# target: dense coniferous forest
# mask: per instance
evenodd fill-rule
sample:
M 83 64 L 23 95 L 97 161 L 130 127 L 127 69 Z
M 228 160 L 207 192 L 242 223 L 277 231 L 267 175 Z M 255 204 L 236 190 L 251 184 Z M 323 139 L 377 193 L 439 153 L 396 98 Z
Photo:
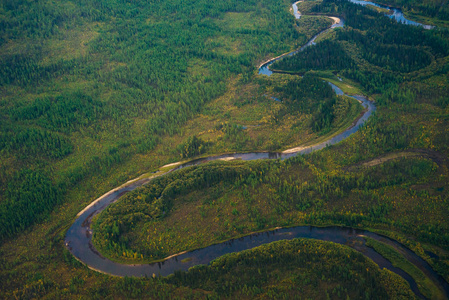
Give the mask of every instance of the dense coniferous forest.
M 319 143 L 345 130 L 364 112 L 355 99 L 335 94 L 328 82 L 338 85 L 347 95 L 363 94 L 376 103 L 377 110 L 358 132 L 343 141 L 319 151 L 285 160 L 215 161 L 170 172 L 125 195 L 93 219 L 93 245 L 106 258 L 123 263 L 148 263 L 183 251 L 196 249 L 259 231 L 299 225 L 329 226 L 334 225 L 368 229 L 398 241 L 425 260 L 435 272 L 449 282 L 449 190 L 449 117 L 449 58 L 448 3 L 441 1 L 413 1 L 391 0 L 383 2 L 403 9 L 407 17 L 437 27 L 430 30 L 398 23 L 375 10 L 340 0 L 306 1 L 297 5 L 303 16 L 295 20 L 286 1 L 142 1 L 82 0 L 52 1 L 4 0 L 0 5 L 0 298 L 230 298 L 410 299 L 415 297 L 405 279 L 379 266 L 357 251 L 357 243 L 342 245 L 305 239 L 278 242 L 218 258 L 209 265 L 196 267 L 164 278 L 117 278 L 91 270 L 74 258 L 64 244 L 64 236 L 80 211 L 102 194 L 144 173 L 169 171 L 163 164 L 228 152 L 275 151 Z M 426 299 L 445 299 L 442 289 L 388 244 L 367 239 L 365 243 L 411 276 Z M 344 18 L 345 26 L 327 31 L 311 47 L 275 62 L 270 68 L 278 72 L 269 77 L 258 75 L 257 65 L 268 59 L 298 48 L 331 24 L 328 15 Z

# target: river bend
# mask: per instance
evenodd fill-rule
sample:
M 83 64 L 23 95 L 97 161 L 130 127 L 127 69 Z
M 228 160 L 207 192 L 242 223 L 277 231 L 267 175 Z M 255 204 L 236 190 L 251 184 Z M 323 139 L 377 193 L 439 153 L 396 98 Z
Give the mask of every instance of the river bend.
M 395 241 L 368 231 L 343 227 L 325 227 L 301 226 L 290 228 L 283 228 L 249 235 L 238 239 L 234 239 L 193 251 L 173 256 L 161 262 L 149 264 L 120 264 L 103 257 L 93 246 L 91 224 L 93 216 L 101 212 L 108 206 L 118 200 L 122 195 L 146 184 L 159 175 L 155 174 L 152 178 L 138 178 L 110 191 L 93 202 L 78 214 L 76 219 L 67 232 L 65 239 L 65 245 L 76 258 L 93 270 L 116 276 L 148 276 L 157 275 L 166 276 L 178 270 L 186 271 L 191 267 L 200 264 L 207 264 L 214 259 L 228 253 L 240 251 L 278 240 L 298 238 L 311 238 L 343 244 L 358 245 L 353 247 L 377 263 L 380 268 L 386 268 L 398 274 L 408 281 L 416 295 L 423 298 L 413 278 L 402 270 L 394 267 L 390 262 L 375 251 L 365 245 L 362 236 L 368 236 L 400 249 L 405 257 L 424 272 L 446 292 L 446 298 L 449 293 L 448 284 L 422 259 L 409 249 Z M 359 129 L 375 110 L 375 105 L 364 96 L 358 95 L 352 97 L 359 101 L 365 108 L 363 115 L 356 120 L 349 128 L 321 143 L 310 146 L 297 147 L 280 152 L 257 152 L 226 154 L 200 158 L 183 164 L 179 163 L 169 164 L 174 167 L 170 172 L 183 168 L 215 160 L 226 160 L 239 159 L 244 160 L 267 159 L 286 159 L 301 154 L 306 154 L 340 142 Z M 299 49 L 272 59 L 262 64 L 259 69 L 259 74 L 270 75 L 269 65 L 278 59 L 288 55 L 292 55 L 314 44 L 315 39 L 329 29 L 326 29 L 315 36 L 305 45 Z M 335 21 L 331 28 L 344 26 L 344 20 L 340 19 Z M 331 83 L 334 92 L 339 95 L 344 95 L 341 89 Z M 296 18 L 302 16 L 294 3 L 293 8 Z M 361 240 L 363 243 L 353 243 L 354 240 Z M 359 2 L 354 0 L 350 2 Z

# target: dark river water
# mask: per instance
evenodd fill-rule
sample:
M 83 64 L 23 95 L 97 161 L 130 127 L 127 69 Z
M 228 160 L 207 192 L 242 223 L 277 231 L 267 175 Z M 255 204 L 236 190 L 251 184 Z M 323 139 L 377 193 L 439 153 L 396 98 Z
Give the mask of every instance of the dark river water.
M 92 245 L 92 232 L 90 228 L 92 217 L 104 210 L 107 206 L 116 201 L 124 194 L 148 183 L 152 179 L 146 178 L 136 180 L 124 186 L 117 188 L 102 196 L 78 214 L 77 218 L 66 234 L 65 243 L 70 252 L 80 261 L 92 269 L 115 276 L 150 276 L 154 274 L 164 276 L 171 274 L 175 271 L 180 270 L 186 271 L 191 267 L 201 264 L 207 264 L 214 259 L 228 253 L 242 251 L 274 241 L 297 238 L 309 238 L 349 245 L 371 259 L 378 264 L 380 268 L 386 268 L 398 274 L 410 283 L 412 289 L 418 297 L 423 298 L 413 278 L 402 270 L 394 267 L 390 262 L 371 248 L 365 246 L 362 236 L 367 236 L 391 245 L 400 251 L 407 259 L 418 267 L 446 292 L 446 297 L 449 293 L 448 284 L 422 259 L 409 249 L 395 241 L 368 231 L 342 227 L 323 227 L 303 226 L 278 229 L 261 233 L 253 234 L 175 256 L 159 263 L 130 265 L 117 263 L 103 257 Z M 358 130 L 375 110 L 375 105 L 364 96 L 350 96 L 361 102 L 365 109 L 363 115 L 350 127 L 343 132 L 319 144 L 298 149 L 292 149 L 282 152 L 258 152 L 226 154 L 197 159 L 174 167 L 173 171 L 182 168 L 215 160 L 228 159 L 252 160 L 259 159 L 285 159 L 301 154 L 306 154 L 339 142 Z M 272 72 L 267 68 L 273 61 L 263 64 L 258 72 L 269 76 Z M 314 37 L 303 47 L 287 55 L 292 55 L 313 44 L 315 40 L 324 31 Z M 344 94 L 336 85 L 330 84 L 338 96 Z M 343 26 L 344 21 L 342 20 L 332 27 Z M 353 241 L 360 241 L 358 244 Z

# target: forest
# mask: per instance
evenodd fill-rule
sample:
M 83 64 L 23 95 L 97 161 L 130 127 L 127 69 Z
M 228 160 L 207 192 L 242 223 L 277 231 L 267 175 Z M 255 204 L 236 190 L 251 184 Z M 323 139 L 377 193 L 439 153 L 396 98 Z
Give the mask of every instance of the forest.
M 150 263 L 183 251 L 190 251 L 256 232 L 301 225 L 340 226 L 370 230 L 401 243 L 429 264 L 433 271 L 449 282 L 449 158 L 449 58 L 448 3 L 441 1 L 412 1 L 390 0 L 382 2 L 402 9 L 408 18 L 436 26 L 433 30 L 401 24 L 375 10 L 342 0 L 312 0 L 297 4 L 304 16 L 295 21 L 288 1 L 156 1 L 68 0 L 63 2 L 8 0 L 0 4 L 0 298 L 76 298 L 233 299 L 237 298 L 406 299 L 416 298 L 408 282 L 393 272 L 381 268 L 351 245 L 304 239 L 277 242 L 217 258 L 208 265 L 201 265 L 166 277 L 120 278 L 93 271 L 74 257 L 64 243 L 65 235 L 81 210 L 103 194 L 138 176 L 168 172 L 124 196 L 92 219 L 93 245 L 105 258 L 125 264 Z M 214 161 L 170 172 L 166 164 L 220 154 L 238 152 L 282 151 L 293 147 L 313 145 L 339 134 L 363 114 L 363 107 L 353 98 L 336 95 L 329 82 L 341 88 L 347 95 L 366 95 L 378 109 L 355 134 L 335 145 L 290 159 Z M 366 238 L 366 244 L 413 278 L 420 293 L 429 299 L 447 299 L 441 286 L 402 256 L 396 248 Z M 258 65 L 268 59 L 298 48 L 331 24 L 328 15 L 344 18 L 344 26 L 327 31 L 311 47 L 273 63 L 271 76 L 258 75 Z
M 39 220 L 43 211 L 51 211 L 56 203 L 61 202 L 67 190 L 89 177 L 109 177 L 112 170 L 130 157 L 151 151 L 160 143 L 161 138 L 179 133 L 181 126 L 198 113 L 204 104 L 224 93 L 227 78 L 251 72 L 252 64 L 250 57 L 283 51 L 289 46 L 281 42 L 304 38 L 291 26 L 277 30 L 290 20 L 289 12 L 277 13 L 285 7 L 269 2 L 254 11 L 255 3 L 220 2 L 210 8 L 206 0 L 193 5 L 142 1 L 124 4 L 113 1 L 104 1 L 99 5 L 84 1 L 70 1 L 53 5 L 45 2 L 8 1 L 2 4 L 2 49 L 0 59 L 0 84 L 2 88 L 0 148 L 2 152 L 0 190 L 6 191 L 9 181 L 28 169 L 40 172 L 51 179 L 53 188 L 58 189 L 60 200 L 44 203 L 31 195 L 27 201 L 33 202 L 26 219 L 15 219 L 2 208 L 7 203 L 14 205 L 11 197 L 19 197 L 2 191 L 0 205 L 2 211 L 0 222 L 8 222 L 12 233 L 27 227 L 22 221 L 32 224 L 34 219 Z M 250 22 L 235 27 L 232 10 L 266 23 L 270 21 L 270 27 Z M 225 49 L 236 44 L 241 50 L 234 53 Z M 268 42 L 263 46 L 253 47 L 262 39 Z M 3 231 L 6 227 L 2 226 L 1 238 L 12 236 Z M 170 14 L 175 6 L 178 10 L 175 15 Z M 146 163 L 149 168 L 159 165 Z

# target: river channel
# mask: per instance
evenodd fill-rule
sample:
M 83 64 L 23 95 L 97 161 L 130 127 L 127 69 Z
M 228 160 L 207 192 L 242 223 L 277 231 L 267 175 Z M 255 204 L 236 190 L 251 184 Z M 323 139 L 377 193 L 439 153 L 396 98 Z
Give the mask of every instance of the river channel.
M 313 238 L 348 245 L 359 251 L 377 263 L 380 268 L 386 268 L 398 274 L 408 281 L 412 289 L 418 297 L 425 298 L 419 291 L 413 278 L 402 270 L 395 267 L 386 259 L 371 248 L 366 246 L 363 237 L 364 235 L 388 244 L 399 250 L 406 258 L 421 270 L 446 293 L 447 298 L 449 294 L 449 284 L 429 266 L 430 265 L 410 250 L 397 242 L 380 235 L 368 231 L 344 227 L 324 227 L 302 226 L 276 229 L 262 233 L 251 234 L 242 238 L 234 239 L 193 251 L 173 256 L 161 262 L 149 264 L 120 264 L 103 257 L 95 248 L 92 243 L 92 237 L 91 222 L 93 217 L 101 212 L 108 206 L 118 200 L 122 195 L 146 184 L 159 175 L 155 174 L 153 178 L 138 178 L 110 191 L 93 202 L 77 215 L 76 219 L 68 231 L 65 238 L 65 245 L 76 258 L 93 270 L 116 276 L 151 276 L 155 275 L 166 276 L 176 271 L 186 271 L 191 267 L 201 264 L 207 264 L 214 259 L 228 253 L 241 251 L 274 241 L 297 238 Z M 309 146 L 298 147 L 279 152 L 257 152 L 228 154 L 212 156 L 198 159 L 185 163 L 178 163 L 172 164 L 172 172 L 182 168 L 216 160 L 226 160 L 239 159 L 244 160 L 267 159 L 286 159 L 301 154 L 306 154 L 340 142 L 359 129 L 375 110 L 375 105 L 364 96 L 350 96 L 359 101 L 365 108 L 363 113 L 349 128 L 321 143 Z M 268 66 L 276 60 L 287 55 L 292 55 L 313 44 L 316 38 L 326 30 L 311 39 L 307 44 L 295 51 L 268 61 L 260 66 L 259 74 L 272 75 Z M 339 95 L 344 95 L 341 89 L 331 83 L 334 92 Z M 332 26 L 332 28 L 343 26 L 345 22 L 341 19 Z M 296 4 L 292 10 L 297 11 Z M 300 12 L 294 15 L 299 18 Z

